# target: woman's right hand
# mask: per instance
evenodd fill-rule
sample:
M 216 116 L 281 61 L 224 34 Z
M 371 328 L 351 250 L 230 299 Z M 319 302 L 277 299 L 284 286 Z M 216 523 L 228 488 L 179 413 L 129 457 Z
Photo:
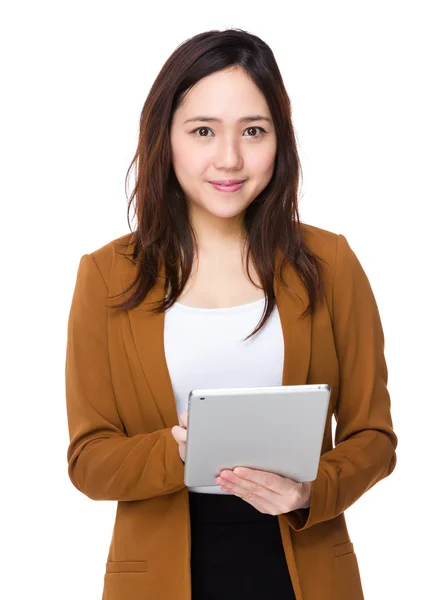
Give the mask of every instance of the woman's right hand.
M 186 453 L 187 430 L 188 412 L 184 411 L 180 416 L 179 421 L 184 424 L 181 426 L 176 426 L 172 427 L 171 432 L 174 438 L 178 443 L 179 454 L 184 464 L 185 461 Z

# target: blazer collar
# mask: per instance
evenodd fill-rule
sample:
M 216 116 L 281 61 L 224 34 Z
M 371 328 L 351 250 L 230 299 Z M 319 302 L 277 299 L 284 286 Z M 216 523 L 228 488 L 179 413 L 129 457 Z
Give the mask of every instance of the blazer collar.
M 145 375 L 166 428 L 179 424 L 172 385 L 167 365 L 164 346 L 164 313 L 156 314 L 147 310 L 157 306 L 157 302 L 165 297 L 164 277 L 165 273 L 162 265 L 159 280 L 138 307 L 128 311 L 129 320 L 136 349 Z M 311 356 L 311 335 L 312 319 L 310 313 L 302 319 L 301 315 L 309 300 L 307 292 L 299 276 L 289 263 L 285 261 L 282 275 L 289 288 L 284 287 L 278 280 L 278 274 L 274 280 L 274 290 L 284 338 L 284 357 L 282 385 L 306 384 L 307 380 Z M 127 255 L 123 260 L 123 267 L 120 272 L 120 292 L 127 288 L 136 276 L 137 264 Z M 128 298 L 134 287 L 122 297 Z M 279 253 L 276 258 L 276 266 L 281 257 Z

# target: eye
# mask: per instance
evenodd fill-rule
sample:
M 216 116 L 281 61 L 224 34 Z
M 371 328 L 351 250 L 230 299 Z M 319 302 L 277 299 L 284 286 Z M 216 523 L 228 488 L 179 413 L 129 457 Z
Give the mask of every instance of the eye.
M 260 132 L 259 135 L 253 136 L 246 136 L 249 137 L 261 137 L 262 134 L 267 132 L 261 127 L 256 126 L 252 126 L 248 128 L 244 131 L 255 130 L 261 130 L 261 134 Z
M 253 136 L 249 135 L 245 137 L 257 138 L 261 137 L 266 132 L 262 127 L 256 126 L 251 126 L 244 130 L 244 131 L 257 130 L 261 130 L 261 131 L 258 136 L 257 134 Z M 190 131 L 192 135 L 198 131 L 202 130 L 213 131 L 209 127 L 203 126 Z M 201 135 L 197 135 L 197 137 L 201 137 L 202 138 L 207 137 L 211 137 L 213 136 Z

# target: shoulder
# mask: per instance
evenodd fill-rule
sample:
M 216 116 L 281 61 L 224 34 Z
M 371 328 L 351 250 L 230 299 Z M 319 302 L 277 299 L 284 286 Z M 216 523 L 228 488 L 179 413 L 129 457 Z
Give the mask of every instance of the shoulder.
M 302 238 L 306 245 L 318 256 L 329 263 L 329 264 L 334 263 L 336 255 L 338 241 L 340 234 L 336 233 L 332 231 L 315 226 L 311 224 L 301 223 Z
M 131 232 L 114 239 L 99 247 L 90 252 L 94 259 L 98 261 L 102 261 L 113 257 L 114 253 L 124 253 L 128 254 L 130 245 L 133 244 L 135 237 L 135 233 Z
M 89 255 L 94 261 L 96 265 L 102 274 L 105 281 L 109 281 L 110 273 L 116 261 L 123 265 L 128 265 L 128 260 L 132 261 L 130 254 L 135 240 L 135 236 L 134 232 L 131 232 L 114 239 L 90 251 Z
M 308 224 L 302 224 L 302 237 L 307 246 L 320 258 L 326 262 L 328 266 L 326 272 L 330 273 L 334 279 L 338 275 L 348 274 L 355 276 L 356 272 L 358 277 L 363 271 L 362 265 L 353 248 L 345 235 L 341 233 L 337 233 Z

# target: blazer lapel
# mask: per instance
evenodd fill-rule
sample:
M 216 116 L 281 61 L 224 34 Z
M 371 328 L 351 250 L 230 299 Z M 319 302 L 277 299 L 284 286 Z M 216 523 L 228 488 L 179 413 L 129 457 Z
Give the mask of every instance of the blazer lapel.
M 134 342 L 144 372 L 166 428 L 179 424 L 172 385 L 167 365 L 164 347 L 164 313 L 156 314 L 147 310 L 158 306 L 157 302 L 163 300 L 165 295 L 164 278 L 164 269 L 162 264 L 159 280 L 156 285 L 147 295 L 138 307 L 128 311 Z M 311 335 L 312 319 L 309 314 L 302 319 L 301 315 L 308 302 L 308 295 L 300 278 L 286 260 L 283 270 L 283 276 L 288 288 L 279 283 L 275 277 L 274 288 L 284 339 L 284 359 L 282 385 L 305 384 L 307 380 L 311 354 Z M 128 287 L 136 275 L 136 263 L 130 258 L 120 276 L 122 291 Z M 133 288 L 124 297 L 128 297 Z

